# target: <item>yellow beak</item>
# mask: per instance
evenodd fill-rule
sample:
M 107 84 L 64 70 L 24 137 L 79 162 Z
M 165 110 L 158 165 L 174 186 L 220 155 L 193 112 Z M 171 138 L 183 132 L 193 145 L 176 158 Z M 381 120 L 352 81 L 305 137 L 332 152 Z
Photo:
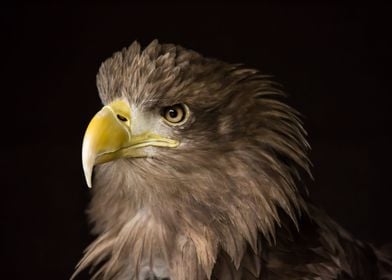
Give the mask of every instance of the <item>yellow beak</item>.
M 136 120 L 131 120 L 130 108 L 127 102 L 123 100 L 117 100 L 108 105 L 103 107 L 93 118 L 90 122 L 84 136 L 82 148 L 82 160 L 85 177 L 88 186 L 92 187 L 92 174 L 94 166 L 97 164 L 103 163 L 124 157 L 143 157 L 147 156 L 141 148 L 148 146 L 171 147 L 175 147 L 179 145 L 178 141 L 161 136 L 147 131 L 137 135 L 133 135 L 131 129 L 131 122 Z

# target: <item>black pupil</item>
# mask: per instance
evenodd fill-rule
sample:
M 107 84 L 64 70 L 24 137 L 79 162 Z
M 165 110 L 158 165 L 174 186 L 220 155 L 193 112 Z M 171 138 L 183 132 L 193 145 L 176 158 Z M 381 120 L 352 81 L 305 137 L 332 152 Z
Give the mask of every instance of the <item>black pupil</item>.
M 174 109 L 169 109 L 169 113 L 168 111 L 170 117 L 172 118 L 176 118 L 178 116 L 178 112 Z

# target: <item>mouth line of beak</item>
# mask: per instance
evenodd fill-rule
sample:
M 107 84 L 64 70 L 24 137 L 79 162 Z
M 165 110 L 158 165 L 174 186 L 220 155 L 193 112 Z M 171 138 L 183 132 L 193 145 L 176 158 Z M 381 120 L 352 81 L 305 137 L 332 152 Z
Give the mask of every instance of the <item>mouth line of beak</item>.
M 96 156 L 95 163 L 94 165 L 101 164 L 113 160 L 114 158 L 141 157 L 148 157 L 148 154 L 139 149 L 149 147 L 163 147 L 174 148 L 178 146 L 178 141 L 172 139 L 166 138 L 150 138 L 147 140 L 130 144 L 129 146 L 123 147 L 117 150 L 113 151 L 104 152 Z

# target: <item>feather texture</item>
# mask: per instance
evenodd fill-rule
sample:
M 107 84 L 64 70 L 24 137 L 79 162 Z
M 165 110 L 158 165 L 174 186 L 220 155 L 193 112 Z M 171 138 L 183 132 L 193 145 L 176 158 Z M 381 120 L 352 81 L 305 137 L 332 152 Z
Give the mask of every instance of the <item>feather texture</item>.
M 307 151 L 309 147 L 299 113 L 279 100 L 284 94 L 280 87 L 256 70 L 203 57 L 195 52 L 178 46 L 153 42 L 142 51 L 137 41 L 102 64 L 97 77 L 97 86 L 104 105 L 118 98 L 126 98 L 128 102 L 146 112 L 177 103 L 187 103 L 192 113 L 187 124 L 172 131 L 174 137 L 180 138 L 181 144 L 177 149 L 157 149 L 153 158 L 125 158 L 95 166 L 93 195 L 89 211 L 97 239 L 88 247 L 76 273 L 87 267 L 93 267 L 95 271 L 94 279 L 170 279 L 175 280 L 236 279 L 381 279 L 380 271 L 377 267 L 379 256 L 384 256 L 384 268 L 390 259 L 368 245 L 357 241 L 306 200 L 307 191 L 299 174 L 306 173 L 311 176 Z

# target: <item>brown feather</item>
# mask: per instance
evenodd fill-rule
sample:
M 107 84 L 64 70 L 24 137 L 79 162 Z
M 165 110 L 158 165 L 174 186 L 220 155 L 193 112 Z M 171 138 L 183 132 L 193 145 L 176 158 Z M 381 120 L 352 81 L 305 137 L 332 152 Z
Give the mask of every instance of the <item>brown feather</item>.
M 121 159 L 95 167 L 93 194 L 89 214 L 98 238 L 86 251 L 76 273 L 87 267 L 97 267 L 96 279 L 148 279 L 154 275 L 159 278 L 202 280 L 207 279 L 376 279 L 378 271 L 364 268 L 368 256 L 375 258 L 372 250 L 354 239 L 326 216 L 309 204 L 304 196 L 306 189 L 299 175 L 303 170 L 310 175 L 310 163 L 307 156 L 308 144 L 305 138 L 306 134 L 296 110 L 277 100 L 284 95 L 278 86 L 256 70 L 203 57 L 195 52 L 178 46 L 153 42 L 142 51 L 137 41 L 102 64 L 97 77 L 97 86 L 104 105 L 120 97 L 146 112 L 152 112 L 158 108 L 179 103 L 186 103 L 192 112 L 191 119 L 185 126 L 173 130 L 172 135 L 182 140 L 177 149 L 157 149 L 154 158 Z

